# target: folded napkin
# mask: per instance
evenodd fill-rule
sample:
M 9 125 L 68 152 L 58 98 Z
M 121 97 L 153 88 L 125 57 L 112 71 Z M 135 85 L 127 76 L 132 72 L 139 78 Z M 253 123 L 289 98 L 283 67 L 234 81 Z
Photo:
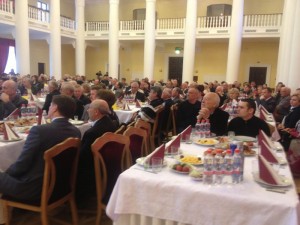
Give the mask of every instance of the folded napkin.
M 143 163 L 146 164 L 150 165 L 152 164 L 152 160 L 150 160 L 154 157 L 156 157 L 164 159 L 165 148 L 165 144 L 162 144 L 162 145 L 155 149 L 152 153 L 145 157 Z
M 260 153 L 268 162 L 278 164 L 280 160 L 278 158 L 274 152 L 270 147 L 265 141 L 262 141 L 261 147 L 261 151 Z
M 38 125 L 41 125 L 42 118 L 43 116 L 42 117 L 43 111 L 42 109 L 38 107 Z
M 123 105 L 123 110 L 131 110 L 127 102 L 126 101 Z
M 3 131 L 4 136 L 4 140 L 15 140 L 20 138 L 18 134 L 14 132 L 8 124 L 4 122 Z
M 136 106 L 137 108 L 141 108 L 141 104 L 139 100 L 137 98 L 136 101 Z
M 266 135 L 264 131 L 260 130 L 259 133 L 258 137 L 258 141 L 259 145 L 262 145 L 262 141 L 265 141 L 266 144 L 270 146 L 269 147 L 272 149 L 275 149 L 276 148 L 271 139 Z
M 262 155 L 258 155 L 259 176 L 260 179 L 266 183 L 273 185 L 280 185 L 284 184 L 284 183 L 279 175 L 280 174 L 277 174 L 273 168 Z
M 8 118 L 12 117 L 16 117 L 20 115 L 20 109 L 18 108 L 16 108 L 11 114 L 7 116 Z
M 166 152 L 170 152 L 171 151 L 171 147 L 174 146 L 179 148 L 180 146 L 181 137 L 180 133 L 177 137 L 170 141 L 166 144 Z
M 192 125 L 188 126 L 185 130 L 181 132 L 181 136 L 185 138 L 186 135 L 190 135 L 192 131 L 192 126 L 190 126 Z
M 281 137 L 277 128 L 275 124 L 274 129 L 274 130 L 271 136 L 273 141 L 278 141 L 282 138 Z

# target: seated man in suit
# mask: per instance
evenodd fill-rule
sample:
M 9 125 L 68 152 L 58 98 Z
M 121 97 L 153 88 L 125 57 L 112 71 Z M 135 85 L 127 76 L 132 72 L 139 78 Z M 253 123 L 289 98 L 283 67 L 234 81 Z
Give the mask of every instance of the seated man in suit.
M 95 140 L 107 132 L 114 132 L 117 128 L 112 121 L 109 116 L 110 112 L 109 107 L 106 101 L 99 99 L 95 99 L 90 105 L 89 110 L 88 108 L 89 117 L 93 124 L 91 128 L 86 131 L 82 139 L 82 143 L 80 151 L 78 170 L 76 194 L 77 201 L 81 201 L 85 196 L 91 195 L 95 193 L 95 181 L 94 164 L 93 157 L 91 149 L 91 146 Z
M 53 96 L 58 95 L 60 94 L 59 87 L 58 83 L 56 81 L 52 80 L 50 82 L 49 80 L 48 86 L 49 92 L 46 96 L 45 102 L 43 108 L 41 109 L 46 110 L 47 114 L 48 113 L 50 105 L 52 101 Z
M 259 130 L 263 130 L 269 137 L 271 135 L 270 130 L 268 124 L 263 120 L 255 116 L 254 115 L 254 114 L 256 110 L 256 105 L 254 100 L 250 99 L 242 99 L 238 104 L 238 117 L 235 118 L 231 120 L 228 126 L 228 131 L 234 131 L 236 136 L 237 135 L 255 137 L 259 134 Z
M 201 106 L 201 110 L 199 111 L 198 120 L 207 119 L 209 119 L 211 125 L 210 127 L 210 131 L 218 136 L 221 136 L 227 133 L 227 126 L 229 115 L 228 113 L 224 111 L 219 108 L 220 100 L 220 98 L 218 94 L 212 92 L 208 92 L 204 97 Z
M 264 88 L 262 91 L 262 99 L 259 100 L 258 104 L 263 106 L 269 113 L 273 113 L 275 109 L 276 105 L 276 101 L 275 99 L 272 95 L 272 89 L 270 88 Z
M 148 97 L 150 101 L 149 104 L 153 107 L 155 108 L 163 104 L 164 100 L 161 98 L 162 92 L 162 91 L 161 87 L 157 86 L 152 86 L 150 90 L 149 97 Z
M 16 108 L 21 108 L 22 104 L 28 104 L 28 101 L 17 94 L 17 83 L 12 80 L 6 80 L 2 85 L 2 92 L 0 102 L 0 120 L 2 120 L 12 113 Z
M 137 100 L 138 100 L 142 102 L 145 102 L 146 99 L 144 93 L 140 92 L 139 89 L 139 83 L 135 81 L 131 83 L 131 89 L 126 92 L 125 91 L 125 95 L 132 95 L 136 101 Z
M 76 106 L 74 101 L 72 98 L 65 96 L 58 95 L 54 96 L 49 110 L 48 117 L 53 121 L 49 124 L 41 125 L 32 127 L 27 138 L 22 151 L 16 162 L 11 165 L 5 172 L 0 172 L 0 193 L 8 195 L 21 201 L 40 202 L 44 172 L 44 152 L 59 143 L 70 137 L 80 138 L 81 136 L 80 130 L 67 121 L 69 118 L 73 117 Z

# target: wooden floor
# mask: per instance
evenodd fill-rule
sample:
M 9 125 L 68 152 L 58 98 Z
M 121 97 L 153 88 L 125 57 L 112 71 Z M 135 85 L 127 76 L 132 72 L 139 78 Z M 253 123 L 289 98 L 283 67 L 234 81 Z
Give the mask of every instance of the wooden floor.
M 19 209 L 13 209 L 12 216 L 11 225 L 41 225 L 40 214 L 32 212 Z M 96 203 L 92 201 L 88 204 L 82 205 L 78 207 L 79 225 L 95 225 L 96 217 Z M 71 216 L 70 211 L 68 205 L 66 205 L 53 211 L 49 215 L 49 219 L 50 225 L 72 224 Z M 101 221 L 101 225 L 112 225 L 112 221 L 107 217 L 103 210 Z

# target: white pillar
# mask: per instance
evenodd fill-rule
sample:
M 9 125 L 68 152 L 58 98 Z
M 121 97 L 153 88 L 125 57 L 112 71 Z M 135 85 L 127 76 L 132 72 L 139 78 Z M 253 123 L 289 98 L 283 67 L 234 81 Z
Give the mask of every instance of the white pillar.
M 300 65 L 299 61 L 300 57 L 300 23 L 299 19 L 294 19 L 293 24 L 294 22 L 293 27 L 291 23 L 291 26 L 293 30 L 293 34 L 291 43 L 290 43 L 292 47 L 290 50 L 290 60 L 288 61 L 285 60 L 286 64 L 290 65 L 289 66 L 289 75 L 285 77 L 288 77 L 288 81 L 287 86 L 291 88 L 293 92 L 294 91 L 298 88 L 300 88 L 300 75 L 299 73 L 300 69 Z M 295 6 L 294 5 L 295 11 L 295 15 L 299 15 L 300 11 L 300 0 L 297 0 L 297 2 Z
M 119 0 L 110 0 L 109 2 L 110 6 L 109 11 L 109 72 L 109 76 L 113 77 L 114 78 L 118 78 L 119 57 L 119 41 L 118 37 L 119 29 Z
M 227 65 L 226 76 L 226 80 L 228 83 L 232 83 L 238 79 L 239 70 L 240 56 L 242 39 L 243 23 L 244 1 L 245 0 L 233 0 L 232 9 L 231 23 L 230 34 L 228 52 Z
M 292 48 L 294 48 L 292 45 L 292 39 L 294 30 L 294 26 L 293 25 L 296 19 L 295 20 L 295 15 L 297 0 L 285 0 L 283 14 L 282 26 L 280 38 L 278 57 L 277 68 L 276 82 L 282 82 L 287 85 L 288 79 L 289 69 L 290 55 Z
M 146 0 L 146 12 L 145 29 L 145 33 L 144 54 L 144 77 L 148 77 L 150 81 L 151 79 L 152 81 L 154 74 L 154 68 L 155 48 L 155 24 L 156 20 L 155 11 L 155 6 L 156 0 Z
M 61 79 L 62 75 L 61 58 L 61 34 L 60 29 L 61 31 L 60 20 L 60 1 L 58 0 L 51 0 L 50 3 L 50 55 L 50 76 L 52 77 L 54 76 L 57 80 Z
M 28 14 L 28 0 L 17 0 L 19 1 L 15 1 L 15 25 L 16 23 L 15 29 L 16 55 L 17 67 L 16 72 L 20 73 L 22 75 L 30 74 L 30 48 L 29 35 Z
M 187 0 L 186 20 L 185 27 L 185 34 L 183 54 L 184 58 L 183 59 L 183 69 L 182 82 L 189 81 L 189 82 L 193 81 L 194 67 L 195 54 L 196 40 L 196 33 L 197 11 L 197 0 Z
M 85 29 L 84 31 L 85 22 L 84 13 L 85 1 L 83 0 L 76 0 L 76 22 L 77 26 L 76 43 L 75 52 L 76 50 L 76 74 L 79 75 L 85 75 L 85 41 L 84 37 Z

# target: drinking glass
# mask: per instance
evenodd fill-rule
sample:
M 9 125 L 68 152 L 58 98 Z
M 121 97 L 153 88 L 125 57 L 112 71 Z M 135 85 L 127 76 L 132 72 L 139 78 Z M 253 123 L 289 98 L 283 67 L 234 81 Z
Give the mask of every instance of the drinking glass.
M 152 165 L 151 163 L 152 171 L 155 172 L 160 172 L 162 170 L 163 160 L 162 158 L 158 157 L 153 157 L 151 160 Z
M 235 134 L 235 132 L 233 131 L 228 131 L 228 136 L 229 140 L 234 140 Z
M 78 121 L 78 116 L 75 115 L 74 118 L 75 121 Z
M 174 157 L 178 155 L 179 150 L 178 146 L 171 146 L 171 150 L 170 153 L 172 157 Z
M 191 138 L 191 134 L 186 134 L 185 137 L 185 141 L 187 144 L 191 144 L 192 142 Z

